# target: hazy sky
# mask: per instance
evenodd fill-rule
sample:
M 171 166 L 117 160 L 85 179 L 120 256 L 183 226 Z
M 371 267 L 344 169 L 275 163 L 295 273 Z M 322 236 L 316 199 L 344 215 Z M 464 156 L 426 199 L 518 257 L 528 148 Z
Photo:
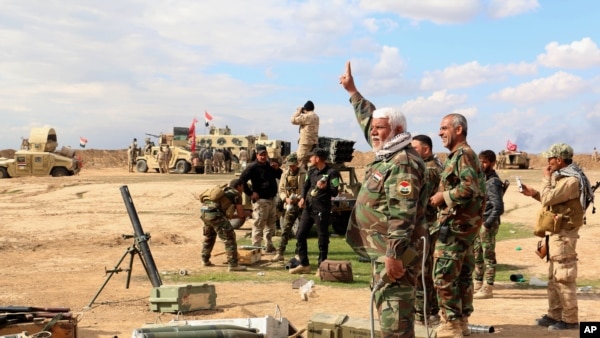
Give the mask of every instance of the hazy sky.
M 0 114 L 1 118 L 0 149 L 17 149 L 32 127 L 55 127 L 60 145 L 78 147 L 80 135 L 89 139 L 88 149 L 125 149 L 133 137 L 143 140 L 146 134 L 170 133 L 174 126 L 188 127 L 196 116 L 198 135 L 204 131 L 204 111 L 210 112 L 217 127 L 229 126 L 235 134 L 256 134 L 264 131 L 270 138 L 291 141 L 295 150 L 299 128 L 290 124 L 291 114 L 308 100 L 312 100 L 321 119 L 320 135 L 357 140 L 356 149 L 370 150 L 357 125 L 347 94 L 337 82 L 347 60 L 351 61 L 358 90 L 379 107 L 397 106 L 406 114 L 410 133 L 431 135 L 436 153 L 444 150 L 437 134 L 442 116 L 456 111 L 467 116 L 469 123 L 468 141 L 477 152 L 484 149 L 503 150 L 509 139 L 523 150 L 538 154 L 557 141 L 571 144 L 577 152 L 591 153 L 593 146 L 600 147 L 600 56 L 599 1 L 474 0 L 332 0 L 255 0 L 251 1 L 203 0 L 101 0 L 3 0 L 0 5 Z

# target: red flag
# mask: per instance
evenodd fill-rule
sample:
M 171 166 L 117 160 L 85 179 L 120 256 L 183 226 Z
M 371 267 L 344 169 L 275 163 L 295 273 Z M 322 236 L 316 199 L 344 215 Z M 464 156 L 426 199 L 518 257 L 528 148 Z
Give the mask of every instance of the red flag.
M 509 140 L 508 139 L 506 147 L 508 151 L 517 151 L 517 144 L 514 144 Z
M 194 152 L 195 150 L 196 145 L 196 141 L 195 124 L 199 121 L 195 118 L 194 118 L 191 125 L 189 129 L 188 135 L 188 139 L 191 139 L 191 151 Z

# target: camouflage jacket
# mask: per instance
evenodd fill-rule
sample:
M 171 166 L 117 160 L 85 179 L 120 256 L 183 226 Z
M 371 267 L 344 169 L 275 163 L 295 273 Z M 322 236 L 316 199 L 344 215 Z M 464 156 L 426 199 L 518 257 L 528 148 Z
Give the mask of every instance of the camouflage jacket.
M 422 226 L 427 197 L 423 188 L 425 177 L 425 165 L 422 159 L 410 145 L 382 159 L 377 159 L 372 163 L 368 165 L 364 180 L 358 195 L 355 206 L 350 217 L 349 227 L 346 236 L 346 240 L 356 253 L 365 258 L 375 259 L 383 255 L 399 259 L 407 248 L 411 246 L 411 237 L 416 226 Z M 376 107 L 357 92 L 350 100 L 354 108 L 357 120 L 361 127 L 367 141 L 371 144 L 370 134 L 372 114 Z
M 319 116 L 313 111 L 307 111 L 303 112 L 300 108 L 293 115 L 291 119 L 291 123 L 295 125 L 299 125 L 300 137 L 298 143 L 301 144 L 318 144 L 318 134 L 320 121 L 319 120 Z
M 494 169 L 490 174 L 486 174 L 486 201 L 484 214 L 484 226 L 489 229 L 495 224 L 500 224 L 500 216 L 504 213 L 503 192 L 503 183 Z
M 483 221 L 483 213 L 485 206 L 485 176 L 478 158 L 478 156 L 468 144 L 465 142 L 458 145 L 455 151 L 449 154 L 444 166 L 440 182 L 440 189 L 443 193 L 445 205 L 441 210 L 438 216 L 438 225 L 448 221 L 453 234 L 470 242 L 473 240 L 478 233 Z
M 432 156 L 424 159 L 426 167 L 426 174 L 427 178 L 426 182 L 424 186 L 425 194 L 429 197 L 435 194 L 438 190 L 440 179 L 441 174 L 444 168 L 439 164 L 439 160 L 438 160 Z M 427 204 L 425 218 L 428 225 L 429 226 L 433 225 L 437 219 L 437 207 L 430 205 L 427 200 Z

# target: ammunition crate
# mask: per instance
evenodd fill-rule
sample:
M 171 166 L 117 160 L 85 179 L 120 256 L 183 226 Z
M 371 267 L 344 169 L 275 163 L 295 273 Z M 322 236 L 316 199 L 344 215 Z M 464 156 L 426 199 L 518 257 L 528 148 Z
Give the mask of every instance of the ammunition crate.
M 40 321 L 12 324 L 0 327 L 0 336 L 20 334 L 26 331 L 31 335 L 39 332 L 52 320 L 48 318 Z M 67 320 L 59 320 L 47 331 L 51 332 L 53 338 L 77 338 L 77 319 L 69 319 Z
M 370 338 L 370 321 L 367 319 L 353 319 L 345 315 L 321 313 L 317 313 L 310 318 L 307 328 L 307 338 L 340 338 L 344 337 L 363 338 Z M 375 324 L 376 336 L 380 337 L 378 320 Z
M 261 259 L 261 250 L 257 249 L 239 249 L 238 247 L 238 264 L 243 265 L 251 265 L 260 261 Z
M 189 312 L 194 311 L 208 309 L 214 309 L 216 306 L 216 293 L 214 285 L 204 284 L 189 284 L 187 285 L 164 285 L 152 288 L 150 299 L 151 310 L 156 312 L 167 313 Z

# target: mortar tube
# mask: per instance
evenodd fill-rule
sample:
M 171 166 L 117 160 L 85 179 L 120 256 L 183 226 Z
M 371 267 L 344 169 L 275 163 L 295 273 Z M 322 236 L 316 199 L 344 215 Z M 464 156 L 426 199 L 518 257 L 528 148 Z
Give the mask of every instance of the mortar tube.
M 182 332 L 191 331 L 214 330 L 235 330 L 246 331 L 252 333 L 258 333 L 258 328 L 249 328 L 236 325 L 226 324 L 207 324 L 205 325 L 168 325 L 155 327 L 139 328 L 134 331 L 137 333 L 147 333 L 170 332 Z
M 468 327 L 472 334 L 483 333 L 494 333 L 495 331 L 494 327 L 492 326 L 482 325 L 468 324 Z
M 266 336 L 264 334 L 254 333 L 246 331 L 238 330 L 231 330 L 228 329 L 224 330 L 202 330 L 196 331 L 174 332 L 164 332 L 142 333 L 131 336 L 137 338 L 263 338 Z

